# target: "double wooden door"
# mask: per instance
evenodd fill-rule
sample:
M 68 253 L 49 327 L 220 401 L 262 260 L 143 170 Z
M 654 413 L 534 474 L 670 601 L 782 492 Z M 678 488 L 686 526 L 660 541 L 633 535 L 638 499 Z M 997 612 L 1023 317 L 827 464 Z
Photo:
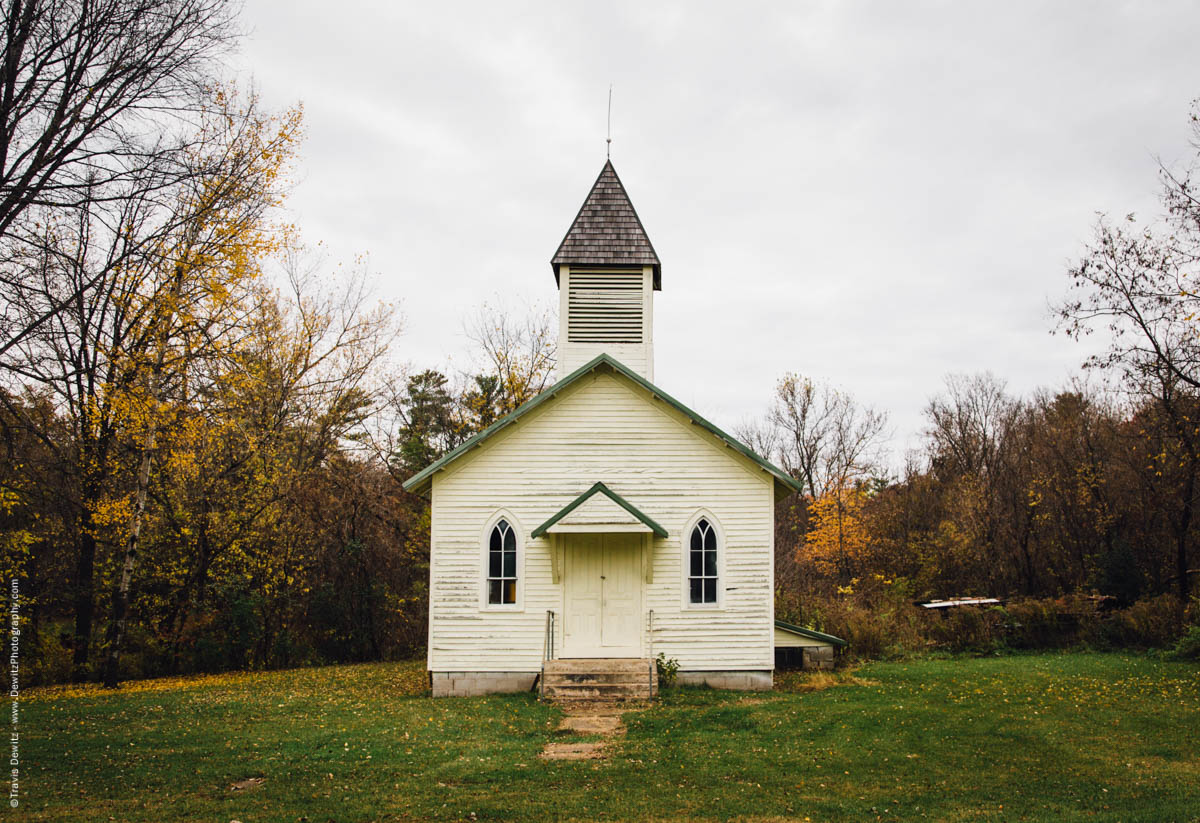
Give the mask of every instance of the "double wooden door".
M 572 534 L 565 536 L 564 567 L 564 638 L 563 657 L 641 657 L 641 535 L 636 533 L 607 533 L 603 534 Z

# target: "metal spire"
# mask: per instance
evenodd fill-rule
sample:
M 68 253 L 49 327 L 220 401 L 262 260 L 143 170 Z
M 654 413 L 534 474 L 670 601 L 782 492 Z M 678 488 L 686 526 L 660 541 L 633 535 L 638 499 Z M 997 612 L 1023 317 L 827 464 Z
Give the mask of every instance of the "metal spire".
M 610 86 L 608 98 L 608 118 L 607 122 L 606 151 L 606 159 L 610 159 L 611 155 L 611 145 L 612 141 L 611 134 L 611 122 L 612 100 L 612 91 L 613 87 L 610 82 Z

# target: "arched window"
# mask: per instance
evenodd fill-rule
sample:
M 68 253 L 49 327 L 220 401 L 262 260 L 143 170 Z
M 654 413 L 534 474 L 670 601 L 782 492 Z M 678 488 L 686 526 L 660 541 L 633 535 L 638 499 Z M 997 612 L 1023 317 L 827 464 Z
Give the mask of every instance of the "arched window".
M 507 605 L 516 603 L 517 583 L 516 538 L 515 532 L 506 519 L 500 519 L 491 530 L 488 547 L 488 581 L 487 588 L 489 605 Z
M 707 519 L 702 518 L 696 524 L 691 533 L 689 555 L 689 599 L 691 604 L 717 604 L 718 574 L 717 551 L 717 533 Z

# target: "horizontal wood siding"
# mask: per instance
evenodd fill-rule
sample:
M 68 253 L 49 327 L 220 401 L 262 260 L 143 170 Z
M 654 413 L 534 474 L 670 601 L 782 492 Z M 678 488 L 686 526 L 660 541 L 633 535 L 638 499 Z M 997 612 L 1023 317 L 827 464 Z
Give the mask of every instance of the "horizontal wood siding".
M 433 512 L 429 667 L 435 671 L 535 671 L 541 666 L 546 610 L 558 613 L 556 647 L 562 648 L 562 586 L 552 582 L 551 534 L 531 541 L 529 533 L 597 481 L 602 481 L 668 530 L 668 539 L 650 538 L 654 582 L 643 585 L 643 636 L 648 608 L 655 610 L 653 650 L 677 659 L 683 669 L 715 671 L 773 668 L 773 481 L 761 469 L 660 401 L 622 378 L 601 372 L 571 387 L 562 395 L 488 441 L 478 452 L 432 478 Z M 701 508 L 712 514 L 724 535 L 723 609 L 685 609 L 681 560 L 685 529 Z M 481 608 L 482 532 L 501 510 L 508 514 L 522 541 L 520 612 Z

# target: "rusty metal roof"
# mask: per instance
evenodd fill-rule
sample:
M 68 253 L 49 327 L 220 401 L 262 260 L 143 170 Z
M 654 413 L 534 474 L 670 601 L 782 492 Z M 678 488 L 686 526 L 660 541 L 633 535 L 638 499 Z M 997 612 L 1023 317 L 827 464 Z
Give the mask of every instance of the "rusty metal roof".
M 607 160 L 601 172 L 551 261 L 557 282 L 560 265 L 581 266 L 653 266 L 654 289 L 661 290 L 661 263 L 610 160 Z

